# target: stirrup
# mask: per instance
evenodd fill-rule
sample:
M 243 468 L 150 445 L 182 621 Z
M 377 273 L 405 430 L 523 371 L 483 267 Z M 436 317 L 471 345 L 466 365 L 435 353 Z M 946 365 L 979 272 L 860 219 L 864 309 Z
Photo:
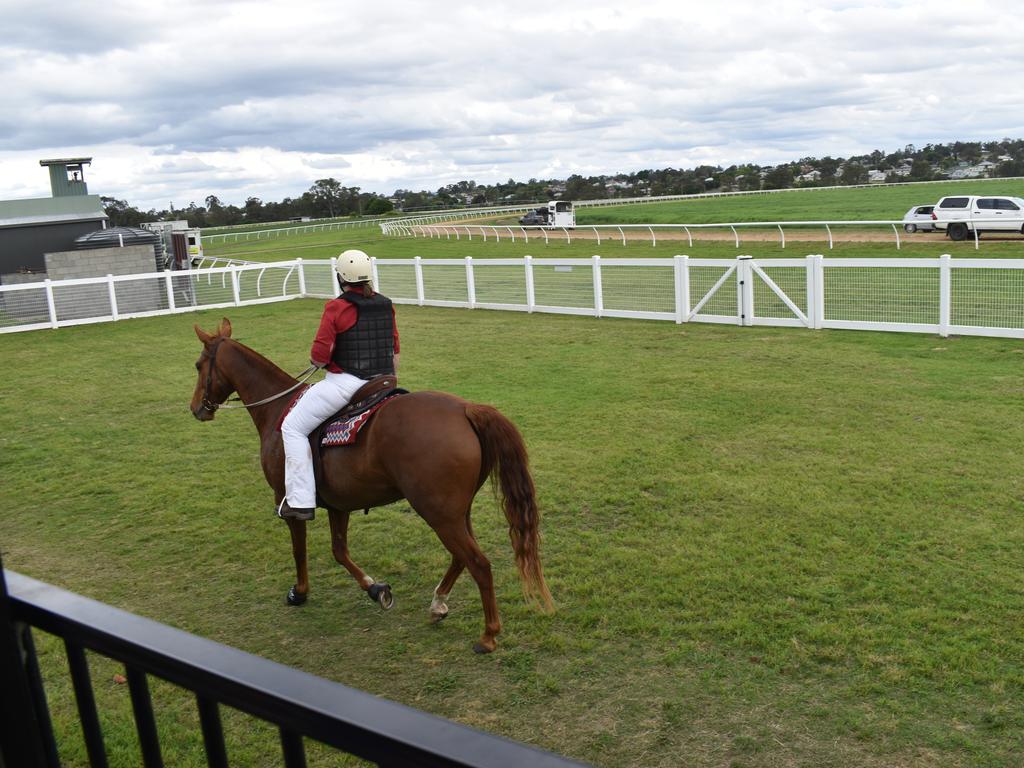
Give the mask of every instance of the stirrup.
M 315 516 L 315 508 L 294 508 L 289 505 L 285 497 L 278 506 L 276 510 L 277 516 L 282 519 L 291 519 L 303 521 L 313 520 Z

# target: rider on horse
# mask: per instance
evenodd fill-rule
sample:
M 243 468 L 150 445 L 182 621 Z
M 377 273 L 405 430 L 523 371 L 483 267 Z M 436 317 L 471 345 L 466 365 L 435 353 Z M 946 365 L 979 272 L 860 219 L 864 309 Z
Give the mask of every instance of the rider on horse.
M 394 375 L 397 371 L 399 356 L 399 340 L 392 303 L 388 298 L 373 291 L 371 284 L 372 267 L 370 257 L 361 250 L 346 250 L 336 260 L 336 273 L 342 292 L 339 297 L 327 302 L 310 353 L 311 363 L 327 370 L 324 379 L 310 387 L 298 400 L 282 422 L 281 431 L 285 457 L 285 495 L 276 511 L 279 517 L 306 520 L 315 518 L 316 490 L 309 434 L 322 423 L 346 405 L 367 379 L 380 374 Z

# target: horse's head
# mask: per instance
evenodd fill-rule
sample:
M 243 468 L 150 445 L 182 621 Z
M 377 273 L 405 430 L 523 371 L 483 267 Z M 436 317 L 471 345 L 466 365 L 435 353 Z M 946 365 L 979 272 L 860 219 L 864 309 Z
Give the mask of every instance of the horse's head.
M 200 421 L 212 420 L 219 405 L 223 403 L 235 388 L 227 379 L 224 372 L 217 364 L 217 353 L 224 342 L 231 337 L 232 328 L 228 318 L 223 318 L 217 331 L 208 334 L 195 324 L 194 329 L 204 348 L 195 365 L 197 370 L 197 381 L 190 407 L 193 414 Z

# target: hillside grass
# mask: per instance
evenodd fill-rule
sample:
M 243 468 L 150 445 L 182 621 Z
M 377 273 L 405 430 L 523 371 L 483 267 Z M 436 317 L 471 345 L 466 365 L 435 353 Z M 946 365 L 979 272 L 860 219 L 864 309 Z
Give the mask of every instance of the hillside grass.
M 448 391 L 497 406 L 518 424 L 527 442 L 540 498 L 545 569 L 559 611 L 538 615 L 522 600 L 504 524 L 489 492 L 479 494 L 473 525 L 492 562 L 504 627 L 496 654 L 480 658 L 469 651 L 482 626 L 479 597 L 467 575 L 456 585 L 447 622 L 430 627 L 426 608 L 449 558 L 426 525 L 401 502 L 352 519 L 351 548 L 357 562 L 395 587 L 396 608 L 380 613 L 330 555 L 325 518 L 311 524 L 311 599 L 302 609 L 283 604 L 294 575 L 286 527 L 272 516 L 272 496 L 259 471 L 256 434 L 244 412 L 224 412 L 202 425 L 188 413 L 199 349 L 191 324 L 214 328 L 221 313 L 203 313 L 0 336 L 0 501 L 0 542 L 6 567 L 213 639 L 467 724 L 605 766 L 1008 766 L 1024 755 L 1024 586 L 1022 344 L 1011 340 L 691 325 L 400 306 L 404 387 Z M 231 310 L 236 337 L 290 370 L 303 369 L 322 302 L 296 301 Z M 154 695 L 167 765 L 204 765 L 193 697 L 158 683 Z M 138 765 L 127 686 L 115 683 L 116 664 L 93 657 L 93 674 L 113 766 Z M 37 637 L 64 765 L 86 765 L 60 642 Z M 224 713 L 231 764 L 260 766 L 279 751 L 274 729 L 232 712 Z M 313 766 L 354 764 L 310 745 Z

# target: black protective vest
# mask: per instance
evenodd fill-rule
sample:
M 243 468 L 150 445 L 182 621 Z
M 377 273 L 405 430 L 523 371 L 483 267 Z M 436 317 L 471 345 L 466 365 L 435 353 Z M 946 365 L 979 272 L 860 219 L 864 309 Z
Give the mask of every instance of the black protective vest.
M 391 299 L 377 293 L 367 298 L 359 292 L 346 291 L 339 297 L 356 305 L 358 315 L 356 323 L 343 333 L 337 334 L 332 357 L 332 361 L 344 371 L 363 379 L 382 374 L 392 375 L 394 371 L 394 320 Z

